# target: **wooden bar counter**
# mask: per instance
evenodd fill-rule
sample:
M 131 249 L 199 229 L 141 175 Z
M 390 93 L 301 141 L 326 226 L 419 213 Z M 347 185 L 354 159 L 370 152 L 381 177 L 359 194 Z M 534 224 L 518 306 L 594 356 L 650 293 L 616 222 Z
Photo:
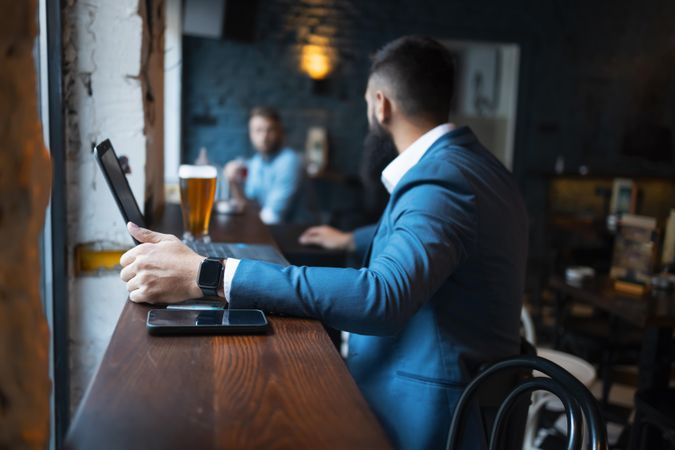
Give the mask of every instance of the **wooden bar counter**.
M 239 336 L 152 337 L 146 332 L 145 321 L 149 306 L 127 302 L 99 368 L 84 397 L 74 418 L 64 448 L 74 449 L 391 449 L 388 438 L 372 413 L 320 323 L 313 320 L 270 316 L 271 330 L 266 336 Z M 214 241 L 274 244 L 267 228 L 260 222 L 255 208 L 247 208 L 246 214 L 236 216 L 213 215 L 210 233 Z M 165 216 L 152 227 L 159 231 L 179 234 L 181 228 L 180 213 L 177 206 L 168 204 Z

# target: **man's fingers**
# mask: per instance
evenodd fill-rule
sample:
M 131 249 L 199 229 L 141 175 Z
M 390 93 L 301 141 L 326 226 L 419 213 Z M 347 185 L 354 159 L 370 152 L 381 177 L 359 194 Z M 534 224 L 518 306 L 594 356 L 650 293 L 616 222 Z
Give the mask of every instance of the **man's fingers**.
M 136 303 L 148 303 L 152 304 L 157 302 L 155 298 L 153 298 L 152 292 L 145 286 L 140 285 L 134 289 L 129 289 L 129 300 L 130 300 Z M 134 280 L 138 277 L 134 277 L 129 284 L 133 285 Z
M 133 248 L 123 254 L 120 258 L 120 264 L 123 268 L 126 267 L 132 263 L 135 259 L 135 253 L 137 252 L 134 252 L 135 248 Z
M 156 232 L 140 227 L 132 222 L 128 222 L 127 227 L 130 234 L 138 241 L 144 243 L 157 243 L 167 239 L 175 238 L 173 236 Z
M 136 303 L 144 303 L 153 304 L 160 303 L 156 297 L 150 294 L 142 288 L 130 292 L 129 296 L 129 300 Z
M 136 303 L 144 302 L 145 298 L 143 293 L 140 289 L 136 289 L 136 290 L 131 291 L 129 295 L 129 300 Z
M 139 282 L 138 277 L 132 277 L 127 283 L 127 291 L 129 292 L 133 292 L 141 288 L 142 287 Z
M 321 232 L 320 227 L 310 227 L 301 234 L 299 238 L 299 242 L 304 243 L 316 238 L 320 236 Z
M 153 244 L 144 243 L 132 248 L 125 253 L 120 257 L 120 263 L 123 268 L 133 263 L 139 256 L 148 252 Z
M 120 276 L 121 280 L 125 282 L 129 282 L 136 275 L 135 271 L 130 264 L 128 265 L 124 265 L 123 263 L 123 268 L 120 272 Z M 123 257 L 127 254 L 125 253 L 126 254 L 122 256 L 121 260 L 121 262 Z
M 302 234 L 304 235 L 300 236 L 299 241 L 302 244 L 310 244 L 315 243 L 319 240 L 319 236 L 318 235 L 310 234 Z

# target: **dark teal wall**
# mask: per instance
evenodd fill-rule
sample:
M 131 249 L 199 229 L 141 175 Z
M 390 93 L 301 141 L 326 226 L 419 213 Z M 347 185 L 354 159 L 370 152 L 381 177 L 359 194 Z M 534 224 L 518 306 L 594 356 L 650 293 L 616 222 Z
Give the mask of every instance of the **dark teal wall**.
M 362 140 L 367 127 L 363 97 L 370 54 L 387 41 L 404 34 L 419 33 L 435 37 L 517 42 L 523 47 L 515 167 L 532 212 L 543 208 L 545 196 L 540 178 L 533 174 L 552 170 L 557 156 L 564 155 L 567 169 L 586 164 L 593 170 L 659 170 L 640 160 L 621 158 L 619 151 L 625 132 L 638 117 L 648 116 L 675 130 L 675 35 L 673 28 L 675 1 L 635 1 L 467 0 L 442 1 L 406 0 L 383 1 L 367 0 L 259 0 L 255 40 L 249 43 L 193 38 L 184 39 L 184 159 L 193 160 L 199 147 L 206 146 L 213 161 L 220 163 L 250 151 L 246 131 L 247 111 L 257 103 L 278 106 L 288 129 L 288 144 L 302 149 L 307 127 L 314 125 L 326 126 L 330 137 L 332 167 L 339 172 L 356 173 Z M 297 51 L 310 33 L 330 39 L 340 60 L 324 95 L 313 94 L 312 82 L 298 70 Z

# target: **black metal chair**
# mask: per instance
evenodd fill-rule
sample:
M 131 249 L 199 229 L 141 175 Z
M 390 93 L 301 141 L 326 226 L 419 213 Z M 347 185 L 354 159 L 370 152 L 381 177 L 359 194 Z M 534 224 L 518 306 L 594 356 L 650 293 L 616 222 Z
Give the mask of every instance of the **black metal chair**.
M 466 423 L 466 416 L 482 395 L 485 386 L 505 376 L 510 377 L 515 372 L 531 371 L 536 370 L 549 377 L 532 377 L 521 379 L 502 401 L 492 424 L 488 442 L 490 450 L 503 449 L 508 440 L 507 425 L 513 412 L 522 403 L 524 395 L 529 402 L 529 396 L 532 392 L 540 390 L 548 391 L 559 397 L 566 410 L 568 437 L 567 450 L 581 450 L 585 422 L 588 433 L 591 450 L 608 450 L 606 426 L 601 416 L 597 401 L 586 387 L 567 371 L 550 361 L 536 356 L 527 355 L 510 358 L 494 364 L 479 374 L 467 387 L 460 398 L 455 411 L 448 436 L 446 450 L 458 450 Z
M 635 396 L 635 416 L 631 433 L 629 450 L 645 450 L 675 448 L 675 389 L 669 389 L 654 389 L 637 392 Z M 645 432 L 652 427 L 655 431 L 652 436 Z
M 601 400 L 603 409 L 607 410 L 611 386 L 616 382 L 620 382 L 621 373 L 616 371 L 616 366 L 627 365 L 637 365 L 642 344 L 643 329 L 629 324 L 614 315 L 598 312 L 590 317 L 576 317 L 568 311 L 571 302 L 567 302 L 567 308 L 559 307 L 557 315 L 556 348 L 576 355 L 597 364 L 599 368 L 599 374 L 602 380 L 602 391 Z M 623 418 L 616 417 L 617 422 Z

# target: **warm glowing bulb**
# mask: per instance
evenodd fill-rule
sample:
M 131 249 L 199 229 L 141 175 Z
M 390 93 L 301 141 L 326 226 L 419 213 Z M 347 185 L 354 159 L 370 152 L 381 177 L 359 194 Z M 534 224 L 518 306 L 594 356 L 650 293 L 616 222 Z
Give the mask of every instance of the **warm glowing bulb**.
M 312 79 L 319 80 L 324 78 L 331 72 L 331 65 L 328 50 L 324 47 L 316 45 L 305 45 L 302 49 L 302 55 L 301 62 L 302 70 L 306 72 Z

